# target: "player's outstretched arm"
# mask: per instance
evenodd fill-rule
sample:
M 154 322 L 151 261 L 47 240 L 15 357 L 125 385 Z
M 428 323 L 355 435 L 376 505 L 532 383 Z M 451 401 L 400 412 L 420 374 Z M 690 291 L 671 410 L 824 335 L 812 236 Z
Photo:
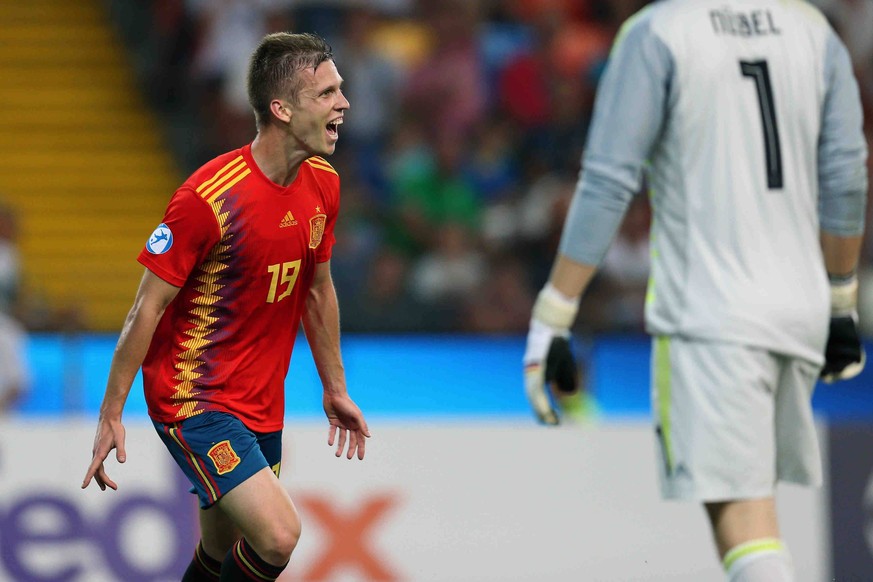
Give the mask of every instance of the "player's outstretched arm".
M 339 315 L 337 298 L 330 273 L 330 260 L 317 265 L 313 282 L 308 294 L 303 319 L 304 329 L 323 387 L 323 406 L 330 425 L 328 441 L 329 447 L 337 443 L 336 456 L 341 457 L 347 444 L 347 459 L 357 456 L 362 461 L 365 453 L 365 440 L 371 436 L 361 411 L 348 395 L 340 349 Z
M 104 463 L 111 451 L 115 448 L 117 462 L 122 463 L 126 462 L 125 441 L 125 430 L 121 420 L 124 406 L 134 379 L 144 359 L 156 327 L 166 308 L 180 290 L 162 280 L 146 269 L 133 305 L 129 312 L 119 338 L 111 364 L 107 386 L 100 412 L 97 429 L 92 450 L 92 459 L 82 483 L 83 490 L 94 479 L 102 491 L 107 488 L 117 489 L 117 484 L 106 475 Z

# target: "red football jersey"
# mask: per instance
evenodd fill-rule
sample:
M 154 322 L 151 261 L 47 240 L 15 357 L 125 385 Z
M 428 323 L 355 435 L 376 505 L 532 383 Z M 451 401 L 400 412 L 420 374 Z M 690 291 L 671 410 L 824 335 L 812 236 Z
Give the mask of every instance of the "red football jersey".
M 288 188 L 273 183 L 259 170 L 248 146 L 221 156 L 201 167 L 174 193 L 162 221 L 137 259 L 160 278 L 181 289 L 159 322 L 143 364 L 144 389 L 150 416 L 158 422 L 173 423 L 211 409 L 233 413 L 252 431 L 269 432 L 282 429 L 284 416 L 284 381 L 316 264 L 330 259 L 339 204 L 339 177 L 323 158 L 311 157 L 301 165 L 297 178 Z

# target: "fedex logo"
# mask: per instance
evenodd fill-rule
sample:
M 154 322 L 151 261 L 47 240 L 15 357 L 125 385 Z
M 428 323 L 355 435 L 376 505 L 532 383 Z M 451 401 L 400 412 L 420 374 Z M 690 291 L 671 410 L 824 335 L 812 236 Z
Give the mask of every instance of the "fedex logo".
M 194 498 L 185 492 L 189 485 L 180 471 L 174 471 L 175 490 L 163 499 L 141 493 L 121 496 L 107 495 L 102 506 L 109 508 L 103 517 L 84 511 L 74 494 L 61 493 L 56 489 L 37 490 L 0 502 L 0 578 L 22 582 L 64 582 L 89 580 L 97 568 L 109 573 L 110 579 L 134 582 L 150 582 L 178 580 L 190 561 L 197 534 Z M 157 560 L 137 554 L 148 550 L 153 539 L 137 539 L 137 530 L 146 518 L 153 524 L 156 518 L 161 523 L 161 535 L 169 537 L 171 552 Z M 146 528 L 153 537 L 156 533 L 153 528 Z M 179 518 L 190 514 L 190 519 Z
M 326 534 L 326 544 L 318 549 L 315 556 L 302 560 L 296 565 L 293 555 L 289 574 L 280 578 L 282 582 L 295 580 L 310 581 L 332 580 L 341 571 L 350 571 L 355 573 L 359 579 L 375 582 L 392 582 L 402 579 L 391 566 L 386 556 L 380 555 L 374 548 L 371 541 L 376 527 L 398 503 L 398 497 L 386 494 L 369 496 L 361 500 L 354 508 L 338 508 L 330 504 L 326 498 L 313 494 L 303 493 L 294 496 L 301 513 L 305 529 L 308 523 L 315 522 Z M 297 576 L 298 566 L 301 573 Z
M 59 488 L 35 490 L 0 500 L 0 579 L 21 582 L 69 582 L 101 579 L 131 582 L 169 582 L 179 579 L 190 561 L 198 535 L 195 497 L 187 492 L 189 485 L 180 471 L 173 470 L 173 489 L 162 496 L 144 493 L 106 494 L 99 507 L 107 510 L 101 515 L 90 509 L 86 511 L 79 496 Z M 399 504 L 398 497 L 388 493 L 367 495 L 347 507 L 336 507 L 321 493 L 302 491 L 294 495 L 306 526 L 318 527 L 324 535 L 321 543 L 304 556 L 299 556 L 280 580 L 284 582 L 332 580 L 340 573 L 352 574 L 357 579 L 379 582 L 391 582 L 402 578 L 386 556 L 371 544 L 377 528 Z M 155 552 L 157 537 L 167 551 Z

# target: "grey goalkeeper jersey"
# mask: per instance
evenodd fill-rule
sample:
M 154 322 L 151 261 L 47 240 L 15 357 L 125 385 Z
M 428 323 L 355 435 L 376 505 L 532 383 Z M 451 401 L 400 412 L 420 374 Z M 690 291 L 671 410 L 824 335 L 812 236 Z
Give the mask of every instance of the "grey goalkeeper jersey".
M 800 0 L 663 0 L 649 6 L 626 23 L 617 38 L 600 85 L 579 183 L 564 230 L 560 252 L 581 263 L 599 264 L 629 201 L 647 175 L 653 209 L 651 273 L 646 308 L 649 333 L 736 342 L 822 363 L 829 317 L 829 288 L 820 245 L 819 228 L 844 237 L 861 234 L 867 183 L 860 97 L 846 50 L 819 11 Z

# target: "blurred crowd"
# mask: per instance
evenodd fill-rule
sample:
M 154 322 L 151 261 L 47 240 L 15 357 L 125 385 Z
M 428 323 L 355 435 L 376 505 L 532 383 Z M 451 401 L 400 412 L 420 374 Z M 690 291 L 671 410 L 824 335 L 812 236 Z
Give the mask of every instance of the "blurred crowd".
M 374 332 L 419 331 L 514 333 L 525 332 L 534 296 L 547 277 L 567 208 L 574 190 L 597 83 L 620 23 L 644 5 L 646 0 L 344 0 L 309 2 L 298 0 L 151 0 L 143 19 L 148 29 L 132 43 L 144 89 L 153 105 L 165 115 L 174 149 L 187 172 L 213 156 L 249 143 L 255 132 L 245 85 L 249 54 L 264 33 L 281 30 L 317 32 L 331 43 L 350 105 L 332 163 L 341 174 L 343 213 L 338 223 L 333 272 L 341 304 L 344 331 Z M 583 303 L 579 332 L 641 332 L 648 263 L 648 203 L 645 195 L 636 198 L 595 282 Z M 853 56 L 865 101 L 869 136 L 873 138 L 873 0 L 819 0 Z M 865 263 L 873 257 L 872 236 Z
M 642 5 L 639 0 L 477 2 L 466 0 L 306 2 L 282 0 L 155 1 L 152 2 L 153 32 L 162 48 L 146 82 L 152 102 L 170 116 L 186 110 L 197 118 L 196 130 L 179 146 L 190 170 L 211 157 L 249 142 L 255 133 L 244 81 L 249 54 L 264 33 L 276 30 L 313 31 L 330 41 L 351 104 L 332 163 L 342 177 L 342 212 L 332 264 L 346 332 L 432 331 L 515 333 L 525 331 L 535 293 L 545 280 L 576 179 L 597 81 L 619 23 Z M 647 207 L 642 196 L 621 235 L 623 241 L 607 259 L 592 316 L 580 319 L 599 329 L 640 330 L 642 293 L 647 273 Z
M 0 205 L 0 416 L 15 406 L 27 390 L 30 381 L 28 368 L 24 356 L 25 332 L 20 322 L 21 317 L 18 311 L 20 282 L 20 262 L 17 244 L 17 217 L 11 208 Z

